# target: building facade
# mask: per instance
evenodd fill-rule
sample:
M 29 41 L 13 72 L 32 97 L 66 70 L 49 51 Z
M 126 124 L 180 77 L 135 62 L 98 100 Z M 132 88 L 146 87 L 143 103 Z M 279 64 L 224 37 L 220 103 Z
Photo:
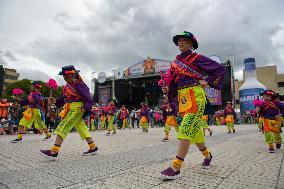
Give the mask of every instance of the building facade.
M 2 65 L 0 65 L 0 98 L 2 98 L 3 89 L 4 81 L 4 69 Z
M 2 66 L 2 73 L 1 70 L 1 66 L 0 68 L 1 75 L 0 78 L 0 89 L 1 95 L 0 93 L 1 97 L 2 97 L 2 96 L 5 92 L 5 90 L 8 85 L 17 81 L 20 75 L 15 69 L 3 68 Z
M 270 89 L 281 94 L 284 94 L 284 74 L 278 74 L 277 69 L 277 65 L 272 65 L 274 66 L 257 67 L 256 69 L 257 79 L 268 89 Z M 240 86 L 244 83 L 245 75 L 243 71 L 243 80 L 236 80 L 235 83 L 235 95 L 237 102 L 239 99 L 239 90 Z

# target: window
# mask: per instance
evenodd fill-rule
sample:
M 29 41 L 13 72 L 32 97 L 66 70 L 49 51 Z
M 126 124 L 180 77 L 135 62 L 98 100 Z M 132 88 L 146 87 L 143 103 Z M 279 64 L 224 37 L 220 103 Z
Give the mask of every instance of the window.
M 278 82 L 278 87 L 284 87 L 284 82 Z
M 9 75 L 5 75 L 5 77 L 4 75 L 5 79 L 13 80 L 17 80 L 17 76 Z

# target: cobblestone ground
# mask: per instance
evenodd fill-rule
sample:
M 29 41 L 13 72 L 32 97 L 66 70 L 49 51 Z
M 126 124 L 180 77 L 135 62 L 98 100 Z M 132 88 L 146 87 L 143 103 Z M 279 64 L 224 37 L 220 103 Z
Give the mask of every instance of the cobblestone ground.
M 82 156 L 82 152 L 88 148 L 85 142 L 80 139 L 77 133 L 71 133 L 63 144 L 57 161 L 49 161 L 40 155 L 39 149 L 49 149 L 53 144 L 55 137 L 50 141 L 42 141 L 43 135 L 26 135 L 23 143 L 15 144 L 9 142 L 16 136 L 0 136 L 0 188 L 22 188 L 26 189 L 39 188 L 80 188 L 89 189 L 144 188 L 166 189 L 191 188 L 254 188 L 259 189 L 284 188 L 284 167 L 283 162 L 284 148 L 273 154 L 267 153 L 267 147 L 263 142 L 263 136 L 254 125 L 238 125 L 236 134 L 226 134 L 226 127 L 213 127 L 213 136 L 207 138 L 207 143 L 214 156 L 212 167 L 207 170 L 202 169 L 201 164 L 204 158 L 195 146 L 191 146 L 182 170 L 182 177 L 174 181 L 161 181 L 159 172 L 168 166 L 175 155 L 177 147 L 174 129 L 171 133 L 171 140 L 166 143 L 160 142 L 164 134 L 161 128 L 151 129 L 149 133 L 142 133 L 140 129 L 126 130 L 119 130 L 117 134 L 112 136 L 105 136 L 105 132 L 96 132 L 92 133 L 99 148 L 98 155 L 87 157 Z

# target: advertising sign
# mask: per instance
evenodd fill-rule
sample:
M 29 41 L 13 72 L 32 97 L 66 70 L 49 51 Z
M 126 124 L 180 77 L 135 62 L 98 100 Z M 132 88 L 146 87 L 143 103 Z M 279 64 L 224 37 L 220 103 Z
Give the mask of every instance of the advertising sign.
M 221 91 L 213 88 L 207 87 L 205 89 L 206 95 L 209 101 L 212 105 L 220 105 L 222 104 L 221 95 Z
M 240 107 L 241 114 L 243 114 L 247 111 L 250 111 L 255 109 L 253 102 L 259 95 L 259 93 L 264 91 L 264 89 L 262 88 L 254 88 L 250 89 L 246 89 L 242 90 L 239 91 Z
M 98 93 L 98 97 L 99 97 L 98 101 L 100 106 L 104 104 L 105 105 L 109 104 L 108 103 L 108 99 L 109 100 L 111 96 L 111 92 L 109 84 L 108 86 L 99 86 Z

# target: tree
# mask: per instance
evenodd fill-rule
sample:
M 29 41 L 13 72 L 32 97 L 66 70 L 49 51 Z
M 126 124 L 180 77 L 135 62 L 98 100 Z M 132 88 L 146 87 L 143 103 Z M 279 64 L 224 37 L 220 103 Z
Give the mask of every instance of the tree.
M 26 92 L 23 95 L 24 99 L 25 97 L 26 99 L 30 92 L 31 80 L 25 79 L 12 83 L 7 86 L 5 91 L 4 98 L 8 99 L 10 102 L 12 99 L 12 95 L 13 97 L 12 90 L 16 88 L 20 88 Z M 43 97 L 49 97 L 50 90 L 47 86 L 45 82 L 41 81 L 37 81 L 41 83 L 42 87 L 42 88 L 40 91 Z M 52 93 L 53 93 L 53 97 L 57 97 L 62 95 L 62 86 L 59 86 L 57 90 L 53 90 Z

